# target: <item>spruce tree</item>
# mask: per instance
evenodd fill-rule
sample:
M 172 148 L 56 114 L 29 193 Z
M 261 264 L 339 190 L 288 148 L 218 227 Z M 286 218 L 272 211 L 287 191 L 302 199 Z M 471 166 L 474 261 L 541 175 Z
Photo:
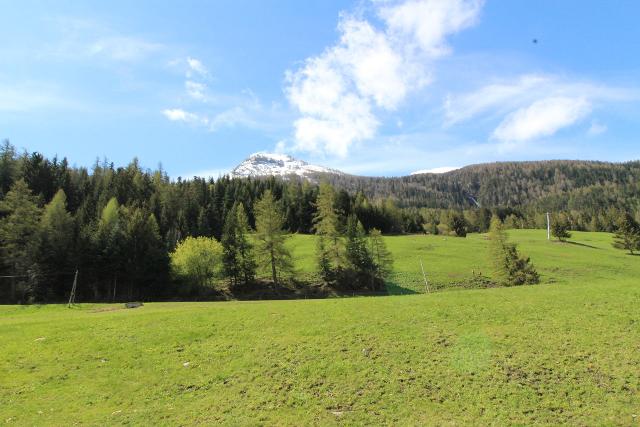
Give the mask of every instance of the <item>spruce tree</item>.
M 293 268 L 290 251 L 285 247 L 286 234 L 283 228 L 284 224 L 284 217 L 281 209 L 270 190 L 267 190 L 254 206 L 256 222 L 256 237 L 258 244 L 258 252 L 263 265 L 268 265 L 274 285 L 277 287 L 279 283 L 279 277 L 283 272 L 290 273 Z
M 228 212 L 224 225 L 221 243 L 223 248 L 223 271 L 226 277 L 230 279 L 232 288 L 239 286 L 242 282 L 245 286 L 254 281 L 256 266 L 253 253 L 253 248 L 248 238 L 249 227 L 247 218 L 244 207 L 241 203 L 235 203 Z
M 640 251 L 640 226 L 636 220 L 628 213 L 624 213 L 619 217 L 616 233 L 615 231 L 613 246 L 616 248 L 626 250 L 633 255 L 635 251 Z
M 566 214 L 560 213 L 561 214 L 554 215 L 551 222 L 551 229 L 552 235 L 562 242 L 571 237 L 570 228 L 570 224 Z
M 515 244 L 509 242 L 501 221 L 496 215 L 492 220 L 489 234 L 490 242 L 490 255 L 497 281 L 507 286 L 512 286 L 528 284 L 534 284 L 539 282 L 539 275 L 531 263 L 529 258 L 522 257 L 519 253 Z
M 373 258 L 378 276 L 384 279 L 389 277 L 393 270 L 393 258 L 386 245 L 382 237 L 380 230 L 374 228 L 369 232 L 370 251 Z
M 375 263 L 367 245 L 365 232 L 362 225 L 355 215 L 350 215 L 347 220 L 346 243 L 346 258 L 350 267 L 359 272 L 368 273 L 373 273 L 375 269 Z

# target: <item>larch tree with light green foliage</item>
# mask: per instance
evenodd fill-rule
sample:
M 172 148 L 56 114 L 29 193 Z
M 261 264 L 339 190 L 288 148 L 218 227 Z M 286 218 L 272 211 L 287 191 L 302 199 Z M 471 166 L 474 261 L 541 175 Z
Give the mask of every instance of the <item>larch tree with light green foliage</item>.
M 255 235 L 257 243 L 258 255 L 262 265 L 268 267 L 270 271 L 273 283 L 277 287 L 283 274 L 290 274 L 293 269 L 293 265 L 290 252 L 285 246 L 285 241 L 287 237 L 284 227 L 284 215 L 280 206 L 276 201 L 271 191 L 267 190 L 260 199 L 255 203 L 254 208 L 256 220 L 256 231 Z
M 64 293 L 67 287 L 65 281 L 68 277 L 67 275 L 74 269 L 73 261 L 74 223 L 73 217 L 67 210 L 66 195 L 61 188 L 45 207 L 38 229 L 36 243 L 36 252 L 37 263 L 40 268 L 41 272 L 50 276 L 47 281 L 49 281 L 48 292 L 43 289 L 37 289 L 37 299 L 42 300 L 48 297 L 47 292 L 56 295 Z
M 111 284 L 109 286 L 114 294 L 117 289 L 117 282 L 126 262 L 125 244 L 126 242 L 126 225 L 123 220 L 120 206 L 116 198 L 112 197 L 103 209 L 101 213 L 93 239 L 96 250 L 96 258 L 105 268 L 101 275 L 108 277 Z M 94 293 L 97 299 L 100 289 L 94 286 Z
M 222 246 L 218 241 L 211 237 L 187 237 L 185 240 L 181 241 L 170 255 L 171 272 L 176 279 L 189 286 L 208 286 L 215 287 L 217 278 L 220 277 L 222 268 Z
M 339 218 L 335 208 L 335 190 L 328 184 L 324 183 L 320 185 L 319 192 L 316 202 L 316 213 L 313 219 L 315 233 L 319 236 L 317 240 L 317 260 L 320 273 L 325 281 L 330 281 L 336 270 L 344 267 L 344 242 L 340 229 Z
M 529 258 L 520 255 L 515 244 L 509 242 L 502 223 L 498 217 L 494 216 L 492 220 L 489 233 L 490 245 L 490 255 L 494 270 L 495 277 L 499 283 L 508 286 L 513 286 L 539 283 L 539 275 L 531 263 Z

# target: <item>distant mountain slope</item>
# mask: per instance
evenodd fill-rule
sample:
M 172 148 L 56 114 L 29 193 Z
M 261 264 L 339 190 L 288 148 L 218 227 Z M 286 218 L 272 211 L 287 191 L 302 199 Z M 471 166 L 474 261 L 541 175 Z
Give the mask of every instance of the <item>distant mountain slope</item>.
M 530 162 L 507 162 L 472 165 L 446 173 L 436 174 L 423 174 L 394 178 L 360 177 L 345 175 L 329 175 L 325 178 L 336 187 L 353 193 L 361 191 L 370 199 L 390 197 L 396 200 L 398 205 L 407 207 L 462 208 L 477 206 L 493 207 L 498 206 L 513 207 L 534 206 L 545 209 L 582 209 L 586 206 L 624 206 L 632 202 L 640 204 L 640 162 L 614 163 L 587 161 L 534 161 Z
M 304 161 L 296 159 L 288 155 L 261 152 L 253 154 L 233 169 L 230 175 L 235 178 L 273 176 L 297 176 L 311 179 L 316 174 L 329 174 L 344 175 L 341 171 L 328 168 L 322 166 L 312 165 Z

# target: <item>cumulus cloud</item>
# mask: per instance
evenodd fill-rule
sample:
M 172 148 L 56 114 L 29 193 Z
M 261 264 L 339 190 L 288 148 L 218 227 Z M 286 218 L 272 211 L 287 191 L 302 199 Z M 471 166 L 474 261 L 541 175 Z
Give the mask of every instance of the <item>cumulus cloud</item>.
M 460 31 L 476 23 L 483 5 L 484 0 L 471 0 L 467 1 L 457 0 L 411 0 L 403 3 L 384 6 L 380 9 L 379 14 L 385 21 L 388 27 L 388 33 L 394 38 L 404 42 L 409 41 L 405 46 L 416 47 L 434 57 L 441 56 L 450 52 L 445 39 L 447 35 Z
M 561 129 L 573 125 L 591 112 L 591 105 L 585 98 L 553 97 L 537 101 L 528 106 L 517 110 L 505 118 L 493 132 L 492 138 L 505 142 L 522 142 L 552 135 Z
M 320 55 L 308 58 L 300 68 L 287 74 L 287 86 L 285 91 L 290 102 L 301 115 L 294 123 L 295 148 L 299 150 L 346 156 L 352 144 L 374 137 L 380 125 L 379 112 L 396 110 L 412 90 L 420 89 L 430 82 L 429 62 L 448 52 L 445 41 L 446 36 L 474 24 L 483 3 L 477 0 L 411 0 L 403 2 L 374 2 L 374 7 L 383 24 L 383 29 L 363 18 L 342 14 L 338 27 L 340 38 L 336 44 L 329 47 Z
M 499 124 L 492 133 L 491 138 L 498 141 L 513 143 L 526 141 L 550 136 L 563 129 L 573 125 L 586 117 L 597 107 L 614 103 L 638 99 L 637 91 L 624 88 L 608 86 L 588 81 L 581 81 L 552 75 L 526 74 L 513 79 L 489 84 L 469 93 L 446 96 L 443 107 L 445 126 L 452 126 L 472 119 L 499 120 Z M 596 134 L 600 130 L 596 125 L 588 134 Z

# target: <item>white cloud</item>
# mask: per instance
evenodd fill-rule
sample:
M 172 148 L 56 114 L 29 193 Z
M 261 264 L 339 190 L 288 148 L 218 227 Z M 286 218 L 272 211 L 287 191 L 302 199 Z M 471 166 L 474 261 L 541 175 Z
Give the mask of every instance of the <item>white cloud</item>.
M 204 100 L 206 97 L 205 93 L 208 87 L 203 83 L 196 82 L 188 79 L 185 83 L 185 88 L 188 95 L 192 98 L 198 100 Z
M 87 49 L 90 56 L 104 56 L 115 61 L 134 61 L 143 59 L 149 55 L 162 49 L 162 45 L 144 40 L 139 38 L 124 36 L 113 36 L 101 38 L 91 43 Z
M 444 104 L 445 125 L 453 125 L 489 111 L 499 111 L 511 110 L 524 102 L 531 101 L 541 92 L 550 92 L 548 89 L 543 91 L 540 89 L 550 84 L 552 79 L 547 76 L 531 74 L 518 77 L 515 81 L 504 83 L 494 83 L 483 87 L 476 91 L 466 94 L 456 96 L 450 95 L 446 97 Z
M 186 76 L 191 77 L 193 73 L 195 73 L 201 76 L 208 76 L 208 70 L 203 64 L 200 60 L 194 58 L 188 57 L 187 60 L 187 64 L 189 69 Z
M 527 107 L 521 108 L 507 116 L 493 132 L 492 138 L 505 142 L 521 142 L 552 135 L 561 129 L 573 125 L 591 112 L 592 106 L 585 98 L 552 97 L 536 101 Z
M 388 25 L 388 31 L 395 39 L 412 42 L 406 46 L 417 44 L 421 50 L 434 57 L 440 56 L 449 53 L 450 49 L 446 44 L 445 39 L 447 35 L 458 32 L 476 23 L 481 9 L 484 4 L 484 0 L 410 0 L 398 5 L 385 6 L 380 9 L 379 13 Z
M 595 136 L 605 133 L 608 129 L 608 127 L 604 124 L 600 123 L 596 121 L 592 121 L 591 125 L 587 131 L 587 135 L 592 137 Z
M 43 20 L 46 25 L 50 25 L 54 31 L 49 40 L 40 46 L 36 55 L 42 57 L 52 57 L 68 61 L 97 60 L 106 60 L 116 62 L 134 62 L 146 59 L 153 55 L 165 50 L 166 46 L 160 43 L 148 40 L 140 36 L 119 31 L 99 21 L 88 19 L 80 19 L 68 17 L 50 17 Z
M 339 42 L 328 48 L 320 55 L 308 58 L 298 70 L 287 73 L 287 86 L 285 90 L 290 102 L 302 116 L 294 122 L 295 134 L 294 148 L 305 151 L 330 154 L 345 157 L 354 143 L 372 138 L 380 125 L 376 110 L 392 111 L 398 108 L 410 92 L 426 85 L 431 79 L 428 67 L 430 61 L 446 53 L 445 37 L 474 23 L 483 2 L 475 0 L 411 0 L 402 3 L 374 2 L 376 11 L 386 25 L 380 30 L 367 20 L 346 15 L 341 15 L 338 29 L 341 35 Z
M 178 121 L 188 123 L 196 123 L 203 122 L 203 119 L 195 113 L 191 113 L 181 109 L 175 108 L 177 109 L 166 109 L 161 112 L 165 117 L 171 121 Z
M 639 99 L 638 91 L 633 89 L 609 86 L 588 81 L 583 81 L 552 75 L 526 74 L 513 79 L 489 84 L 469 93 L 457 95 L 447 95 L 443 106 L 445 127 L 455 125 L 472 119 L 489 120 L 500 120 L 499 124 L 492 133 L 491 138 L 503 142 L 510 142 L 513 149 L 513 143 L 527 141 L 550 136 L 562 129 L 570 126 L 585 118 L 595 109 L 604 105 Z M 597 125 L 587 133 L 592 136 L 600 130 Z

